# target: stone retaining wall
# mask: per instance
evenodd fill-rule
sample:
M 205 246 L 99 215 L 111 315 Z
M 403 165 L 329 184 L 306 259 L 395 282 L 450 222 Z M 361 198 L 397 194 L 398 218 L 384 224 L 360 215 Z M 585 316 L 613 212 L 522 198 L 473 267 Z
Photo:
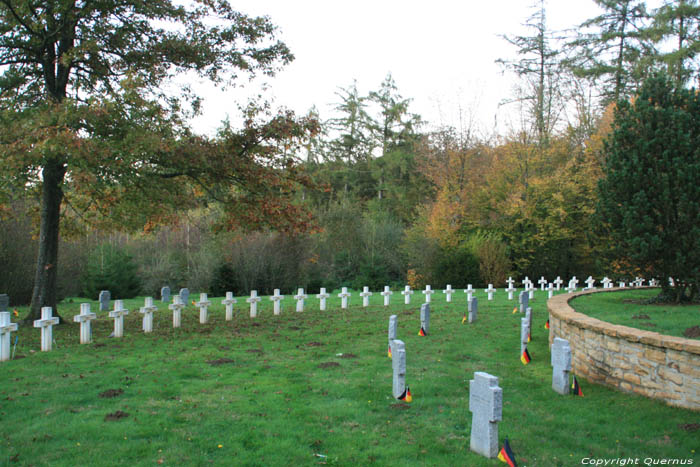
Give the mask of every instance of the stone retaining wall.
M 557 295 L 547 301 L 550 323 L 549 346 L 555 337 L 567 339 L 571 346 L 573 371 L 591 381 L 621 390 L 663 400 L 671 405 L 700 411 L 700 340 L 669 336 L 605 322 L 576 312 L 567 302 L 575 297 L 590 293 L 629 290 L 616 288 Z

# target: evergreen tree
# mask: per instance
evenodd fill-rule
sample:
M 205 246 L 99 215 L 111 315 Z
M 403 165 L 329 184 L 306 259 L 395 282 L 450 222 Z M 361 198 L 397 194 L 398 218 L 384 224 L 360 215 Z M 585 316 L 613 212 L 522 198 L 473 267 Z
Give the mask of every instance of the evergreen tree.
M 674 79 L 676 86 L 687 85 L 694 78 L 698 78 L 698 65 L 695 59 L 700 52 L 700 5 L 697 0 L 670 0 L 654 12 L 654 27 L 652 33 L 656 42 L 662 42 L 667 40 L 673 44 L 672 50 L 659 54 L 659 58 L 668 68 L 669 73 Z
M 604 170 L 605 177 L 599 183 L 598 215 L 602 225 L 611 238 L 614 256 L 632 272 L 658 278 L 665 292 L 670 293 L 677 302 L 685 298 L 688 290 L 691 296 L 697 296 L 700 272 L 700 183 L 700 96 L 693 90 L 674 87 L 670 78 L 662 73 L 646 80 L 634 102 L 620 101 L 615 116 L 612 133 L 606 141 L 605 148 L 607 158 Z M 668 277 L 674 277 L 676 288 L 670 291 L 668 284 Z

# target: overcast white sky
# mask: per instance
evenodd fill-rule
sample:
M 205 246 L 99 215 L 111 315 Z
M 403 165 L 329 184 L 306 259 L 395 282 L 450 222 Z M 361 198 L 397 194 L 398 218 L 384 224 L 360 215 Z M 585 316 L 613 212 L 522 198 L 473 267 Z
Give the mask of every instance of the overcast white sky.
M 234 5 L 240 11 L 253 16 L 268 15 L 279 28 L 279 36 L 290 48 L 296 59 L 269 82 L 270 90 L 263 95 L 274 100 L 274 106 L 285 106 L 303 115 L 315 104 L 324 119 L 332 116 L 332 107 L 340 101 L 335 94 L 339 87 L 348 87 L 356 78 L 361 95 L 378 88 L 387 74 L 391 73 L 403 97 L 413 99 L 411 111 L 434 125 L 458 125 L 459 108 L 473 111 L 480 126 L 487 131 L 492 128 L 497 113 L 499 127 L 507 127 L 510 110 L 498 108 L 498 103 L 512 95 L 513 76 L 503 75 L 501 67 L 494 62 L 499 58 L 515 58 L 515 49 L 498 35 L 524 33 L 522 25 L 533 12 L 533 0 L 456 1 L 452 0 L 415 1 L 411 0 L 358 0 L 341 2 L 336 0 L 237 0 Z M 246 91 L 234 90 L 215 92 L 203 86 L 197 88 L 205 98 L 204 114 L 192 123 L 196 131 L 211 134 L 228 114 L 234 123 L 237 115 L 236 105 L 260 90 L 257 82 Z M 547 23 L 552 30 L 571 28 L 598 14 L 599 10 L 592 0 L 550 0 L 547 4 Z

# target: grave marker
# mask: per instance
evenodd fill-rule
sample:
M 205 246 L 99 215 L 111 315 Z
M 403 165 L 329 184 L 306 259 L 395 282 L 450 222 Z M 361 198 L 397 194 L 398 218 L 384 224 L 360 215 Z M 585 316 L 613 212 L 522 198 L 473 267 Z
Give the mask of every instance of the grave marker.
M 498 385 L 498 378 L 484 372 L 475 372 L 474 377 L 469 384 L 469 409 L 472 414 L 472 419 L 470 445 L 471 450 L 488 458 L 495 458 L 498 453 L 498 422 L 502 420 L 502 390 Z
M 432 290 L 430 285 L 426 285 L 426 289 L 421 292 L 425 295 L 425 303 L 430 303 L 431 301 L 431 296 L 434 292 L 434 290 Z
M 552 381 L 552 387 L 555 392 L 566 396 L 570 393 L 569 378 L 569 373 L 571 369 L 572 356 L 569 341 L 555 336 L 551 349 L 551 364 L 553 368 Z
M 41 352 L 52 351 L 52 344 L 53 340 L 52 335 L 52 326 L 59 324 L 59 317 L 52 317 L 52 307 L 42 307 L 41 309 L 42 319 L 33 321 L 33 326 L 36 328 L 41 328 Z
M 124 308 L 122 300 L 115 300 L 114 310 L 109 312 L 108 316 L 114 319 L 114 330 L 113 335 L 115 338 L 119 338 L 123 337 L 124 324 L 124 316 L 129 314 L 129 310 Z
M 471 300 L 475 291 L 472 287 L 472 284 L 468 284 L 468 288 L 463 291 L 467 294 L 467 302 L 469 303 Z
M 529 295 L 529 299 L 532 300 L 534 299 L 534 292 L 535 290 L 534 283 L 530 281 L 527 288 L 526 289 Z
M 369 287 L 364 285 L 363 290 L 359 295 L 362 297 L 362 306 L 366 308 L 367 307 L 369 306 L 369 297 L 372 296 L 372 292 L 369 291 Z
M 179 295 L 183 304 L 188 305 L 189 303 L 189 297 L 190 293 L 188 288 L 181 288 L 179 292 Z
M 446 288 L 443 292 L 446 296 L 446 302 L 450 303 L 451 301 L 452 295 L 454 292 L 454 291 L 451 286 L 451 284 L 447 284 Z
M 169 286 L 165 286 L 161 288 L 161 302 L 166 303 L 170 302 L 171 292 Z
M 232 291 L 226 291 L 226 298 L 220 303 L 225 305 L 225 321 L 231 321 L 233 316 L 233 305 L 238 302 L 234 297 Z
M 327 293 L 325 288 L 320 288 L 320 293 L 315 296 L 320 300 L 320 310 L 325 312 L 326 308 L 326 301 L 330 296 L 331 295 Z
M 517 291 L 518 290 L 514 287 L 513 287 L 512 283 L 509 283 L 509 287 L 506 289 L 505 290 L 508 294 L 508 300 L 513 300 L 513 295 L 515 291 Z
M 157 307 L 153 305 L 153 297 L 145 297 L 145 306 L 140 308 L 139 312 L 143 315 L 142 325 L 144 333 L 151 333 L 153 330 L 153 312 L 157 311 Z
M 304 306 L 304 300 L 309 297 L 304 293 L 304 289 L 299 287 L 297 295 L 293 297 L 296 301 L 297 299 L 296 308 L 296 312 L 303 312 Z
M 10 312 L 4 311 L 0 313 L 0 361 L 5 361 L 10 360 L 11 354 L 10 350 L 11 344 L 11 332 L 17 331 L 19 324 L 11 322 L 11 316 Z
M 528 341 L 530 334 L 529 324 L 529 320 L 526 316 L 521 319 L 521 325 L 520 342 L 521 340 L 520 354 L 518 355 L 522 355 L 527 347 Z
M 284 298 L 284 296 L 280 294 L 280 289 L 274 289 L 274 294 L 268 298 L 272 301 L 273 301 L 273 314 L 276 315 L 280 315 L 281 311 L 281 302 Z
M 204 324 L 208 322 L 208 307 L 212 304 L 208 299 L 207 293 L 200 293 L 200 298 L 199 302 L 195 303 L 195 304 L 200 310 L 199 320 L 200 324 Z
M 619 283 L 619 287 L 621 288 L 625 288 L 626 287 L 626 283 L 624 281 L 620 281 Z
M 390 290 L 390 286 L 385 286 L 383 291 L 379 294 L 383 296 L 384 300 L 384 306 L 387 307 L 390 305 L 390 296 L 394 293 Z
M 250 317 L 254 319 L 257 315 L 257 303 L 261 301 L 261 298 L 257 296 L 257 291 L 252 289 L 250 297 L 246 299 L 246 302 L 250 304 Z
M 488 301 L 493 300 L 493 295 L 497 290 L 498 289 L 494 289 L 492 283 L 491 285 L 490 283 L 488 288 L 484 290 L 487 293 L 488 297 Z
M 527 292 L 525 291 L 521 291 L 519 295 L 519 309 L 520 313 L 524 313 L 527 307 L 528 309 L 529 306 L 529 296 Z
M 111 299 L 111 295 L 110 291 L 106 290 L 102 290 L 99 294 L 98 301 L 99 299 L 99 311 L 108 311 L 109 309 L 109 303 Z
M 173 298 L 173 303 L 167 307 L 173 312 L 173 328 L 181 328 L 181 314 L 182 310 L 186 305 L 182 301 L 179 295 L 175 295 Z
M 589 276 L 586 280 L 585 282 L 587 285 L 586 291 L 587 290 L 591 290 L 595 289 L 594 285 L 596 281 L 591 277 L 593 276 Z
M 349 297 L 352 295 L 347 291 L 347 287 L 342 287 L 341 289 L 341 293 L 337 294 L 339 295 L 337 296 L 341 298 L 341 309 L 348 309 Z
M 409 285 L 406 285 L 404 291 L 400 292 L 404 297 L 404 301 L 405 305 L 409 305 L 410 304 L 411 296 L 414 292 Z
M 469 302 L 468 303 L 468 322 L 471 323 L 475 323 L 477 319 L 478 303 L 477 297 L 473 297 L 471 301 Z
M 607 277 L 604 277 L 602 281 L 603 287 L 605 289 L 612 288 L 612 280 L 610 279 L 606 276 Z
M 391 315 L 389 320 L 388 335 L 388 354 L 389 358 L 392 358 L 392 345 L 393 341 L 397 338 L 397 315 Z
M 421 332 L 423 335 L 427 335 L 429 331 L 430 319 L 430 307 L 429 303 L 425 303 L 421 305 L 420 313 L 421 327 Z
M 541 291 L 544 291 L 546 286 L 548 282 L 542 275 L 540 279 L 538 282 L 541 288 Z
M 80 322 L 80 344 L 87 344 L 91 342 L 91 325 L 90 321 L 97 318 L 96 313 L 91 313 L 89 303 L 80 303 L 80 314 L 74 316 L 73 318 L 74 322 Z
M 554 290 L 554 285 L 551 283 L 550 282 L 547 288 L 548 294 L 548 298 L 552 299 Z
M 397 339 L 393 339 L 391 345 L 393 378 L 392 391 L 393 398 L 400 399 L 406 395 L 407 389 L 405 381 L 406 369 L 406 362 L 405 343 Z
M 556 286 L 556 290 L 559 291 L 562 284 L 563 284 L 563 280 L 559 277 L 561 276 L 557 276 L 556 281 L 555 279 L 554 283 Z

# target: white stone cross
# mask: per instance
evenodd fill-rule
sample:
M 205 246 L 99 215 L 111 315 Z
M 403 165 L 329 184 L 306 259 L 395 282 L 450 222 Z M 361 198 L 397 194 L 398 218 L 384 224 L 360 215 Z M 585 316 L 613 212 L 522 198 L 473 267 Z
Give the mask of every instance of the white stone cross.
M 483 372 L 474 372 L 474 379 L 469 381 L 469 410 L 472 414 L 470 446 L 471 450 L 488 458 L 495 458 L 498 454 L 498 423 L 502 418 L 502 390 L 498 385 L 498 378 Z
M 569 373 L 571 369 L 571 362 L 572 358 L 571 349 L 568 341 L 559 337 L 555 337 L 551 349 L 551 364 L 553 368 L 552 381 L 552 386 L 553 390 L 562 395 L 567 395 L 570 393 L 569 380 Z
M 611 288 L 612 281 L 606 276 L 605 276 L 601 282 L 603 283 L 603 288 L 606 289 Z
M 80 303 L 80 314 L 74 316 L 73 318 L 74 322 L 80 322 L 80 344 L 87 344 L 91 342 L 91 323 L 90 321 L 97 318 L 97 316 L 95 313 L 91 313 L 89 303 Z
M 548 298 L 552 298 L 553 297 L 554 287 L 553 283 L 549 283 L 547 288 L 548 294 Z
M 556 290 L 559 291 L 562 284 L 563 284 L 563 280 L 559 277 L 561 276 L 557 276 L 556 280 L 553 282 L 556 286 Z
M 527 275 L 525 277 L 521 283 L 523 286 L 525 290 L 527 290 L 529 285 L 531 282 Z
M 59 317 L 52 317 L 52 307 L 42 307 L 41 309 L 42 319 L 33 321 L 33 326 L 36 328 L 41 328 L 41 351 L 51 351 L 53 339 L 52 336 L 52 326 L 59 324 Z
M 200 308 L 200 312 L 199 319 L 201 324 L 204 324 L 208 322 L 208 307 L 212 304 L 208 299 L 207 293 L 200 293 L 200 301 L 194 304 Z
M 576 277 L 577 276 L 573 276 L 573 277 L 570 282 L 570 286 L 573 285 L 574 290 L 576 290 L 578 285 L 579 281 Z
M 509 288 L 513 288 L 513 284 L 516 282 L 511 278 L 513 277 L 509 277 L 507 281 L 505 282 L 508 284 Z
M 506 289 L 505 290 L 508 294 L 508 300 L 513 300 L 513 295 L 516 290 L 517 292 L 517 290 L 512 284 L 512 278 L 510 283 L 509 281 L 509 287 Z
M 304 289 L 299 287 L 297 295 L 296 294 L 293 298 L 298 301 L 297 302 L 296 307 L 296 312 L 303 312 L 304 306 L 304 300 L 309 297 L 304 293 Z
M 129 314 L 129 310 L 123 307 L 123 300 L 115 300 L 114 306 L 114 310 L 109 312 L 109 317 L 114 319 L 114 332 L 113 334 L 115 338 L 119 338 L 123 337 L 124 324 L 124 316 Z
M 386 307 L 390 305 L 390 296 L 394 293 L 390 290 L 390 286 L 385 286 L 383 291 L 379 294 L 383 296 L 384 300 L 384 306 Z
M 181 323 L 182 309 L 184 309 L 186 305 L 182 302 L 182 298 L 178 295 L 174 295 L 172 304 L 168 305 L 168 307 L 173 313 L 173 328 L 181 328 Z
M 349 298 L 352 294 L 348 292 L 347 287 L 343 287 L 342 286 L 341 291 L 342 292 L 337 295 L 341 298 L 341 309 L 347 309 L 348 307 Z
M 369 305 L 369 297 L 372 296 L 372 292 L 369 291 L 369 287 L 364 285 L 363 290 L 359 295 L 362 297 L 362 306 L 364 307 L 368 307 Z
M 548 282 L 542 275 L 540 279 L 538 282 L 541 288 L 541 291 L 544 291 L 546 286 Z
M 19 324 L 11 322 L 11 316 L 10 312 L 0 312 L 0 361 L 5 361 L 9 360 L 11 355 L 10 351 L 11 343 L 11 332 L 17 331 Z
M 153 312 L 157 311 L 157 307 L 153 305 L 153 297 L 145 297 L 145 306 L 140 308 L 139 312 L 143 315 L 142 326 L 144 333 L 151 333 L 153 330 Z
M 593 276 L 589 276 L 585 282 L 587 285 L 587 290 L 591 290 L 595 289 L 594 285 L 596 281 L 591 277 Z
M 484 290 L 487 294 L 488 296 L 488 300 L 493 300 L 493 295 L 497 290 L 498 289 L 494 289 L 492 283 L 491 285 L 490 283 L 488 288 Z
M 445 291 L 444 289 L 443 292 L 446 296 L 446 302 L 451 302 L 452 295 L 454 292 L 454 291 L 451 286 L 451 284 L 448 284 L 447 283 Z
M 284 296 L 280 294 L 280 289 L 274 289 L 274 294 L 268 298 L 272 301 L 273 301 L 273 314 L 278 316 L 281 312 L 281 302 L 284 298 Z M 303 303 L 302 306 L 303 308 Z
M 238 302 L 234 297 L 232 292 L 228 291 L 226 294 L 226 299 L 222 300 L 221 304 L 225 305 L 226 309 L 225 314 L 225 321 L 231 321 L 233 317 L 233 305 Z
M 404 297 L 404 301 L 405 305 L 409 305 L 410 304 L 411 296 L 414 292 L 409 285 L 406 285 L 404 291 L 400 292 Z
M 257 292 L 256 290 L 252 290 L 251 293 L 250 297 L 246 299 L 246 302 L 250 304 L 250 317 L 254 319 L 257 315 L 257 303 L 261 301 L 261 297 L 258 297 Z
M 625 288 L 626 287 L 626 283 L 624 281 L 620 281 L 619 283 L 619 287 L 621 288 Z
M 471 300 L 473 295 L 473 293 L 476 291 L 472 288 L 472 284 L 468 284 L 468 286 L 464 291 L 467 295 L 467 300 L 468 304 Z
M 573 281 L 574 280 L 570 281 L 568 286 L 564 289 L 569 293 L 575 292 L 577 288 L 576 287 Z
M 534 293 L 535 289 L 534 284 L 532 281 L 528 281 L 528 286 L 526 286 L 526 291 L 527 291 L 529 295 L 529 299 L 534 299 Z
M 325 312 L 326 308 L 326 301 L 330 296 L 331 295 L 327 293 L 325 288 L 320 288 L 320 293 L 315 296 L 320 300 L 320 310 Z
M 425 295 L 425 303 L 430 303 L 431 301 L 431 296 L 435 291 L 431 289 L 431 287 L 430 285 L 426 285 L 426 289 L 421 292 Z

